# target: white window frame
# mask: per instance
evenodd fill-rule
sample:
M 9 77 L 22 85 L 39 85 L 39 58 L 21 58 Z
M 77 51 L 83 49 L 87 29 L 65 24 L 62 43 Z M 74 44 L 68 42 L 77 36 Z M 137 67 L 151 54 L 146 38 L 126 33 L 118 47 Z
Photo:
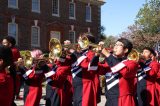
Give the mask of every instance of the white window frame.
M 76 36 L 76 32 L 73 30 L 69 30 L 69 41 L 70 39 L 71 43 L 75 43 L 76 38 L 75 34 Z M 70 38 L 70 33 L 73 32 L 74 34 L 74 41 L 72 42 Z
M 34 47 L 40 47 L 40 27 L 38 26 L 32 26 L 31 29 L 31 46 Z M 38 28 L 38 44 L 32 44 L 32 28 Z
M 76 5 L 73 0 L 70 2 L 69 3 L 69 19 L 76 19 Z M 74 16 L 72 16 L 74 17 L 70 16 L 70 4 L 73 4 L 74 6 L 74 11 L 73 9 L 74 13 Z
M 15 41 L 16 39 L 16 44 L 18 44 L 18 24 L 14 22 L 15 23 L 11 22 L 9 23 L 8 24 L 8 36 L 13 36 L 9 34 L 9 25 L 11 24 L 15 24 L 16 26 L 16 34 Z
M 86 22 L 93 22 L 91 21 L 92 19 L 92 15 L 91 17 L 92 13 L 92 9 L 89 3 L 86 7 L 85 18 L 86 18 Z M 90 9 L 90 19 L 88 20 L 86 15 L 87 13 L 87 7 L 91 8 Z
M 52 16 L 54 16 L 59 17 L 60 15 L 59 11 L 60 5 L 59 4 L 60 0 L 56 0 L 58 1 L 58 10 L 57 8 L 58 14 L 53 13 L 53 0 L 52 1 Z
M 11 8 L 18 9 L 18 0 L 16 0 L 16 6 L 9 3 L 10 0 L 8 0 L 8 8 Z
M 38 7 L 39 5 L 38 10 L 33 10 L 33 6 L 32 8 L 32 12 L 40 13 L 40 9 L 41 5 L 40 7 L 41 1 L 42 0 L 37 0 L 39 1 L 38 4 L 39 2 Z M 32 0 L 32 1 L 33 1 L 34 0 Z

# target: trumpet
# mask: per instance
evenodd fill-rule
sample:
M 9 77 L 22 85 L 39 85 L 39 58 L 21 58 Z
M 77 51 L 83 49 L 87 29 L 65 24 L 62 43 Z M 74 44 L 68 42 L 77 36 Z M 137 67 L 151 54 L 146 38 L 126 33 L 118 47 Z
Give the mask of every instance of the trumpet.
M 83 36 L 78 43 L 82 49 L 84 49 L 88 47 L 89 46 L 91 46 L 95 48 L 99 47 L 99 45 L 89 42 L 89 39 L 85 36 Z
M 80 43 L 80 47 L 83 48 L 83 49 L 89 47 L 87 46 L 91 46 L 95 48 L 93 50 L 97 51 L 97 50 L 99 46 L 100 45 L 97 45 L 93 43 L 89 42 L 88 38 L 85 36 L 83 37 L 82 37 L 80 42 L 78 43 Z M 134 60 L 134 61 L 138 62 L 140 58 L 140 54 L 136 49 L 132 49 L 132 51 L 128 54 L 127 58 L 130 60 Z
M 52 38 L 49 42 L 49 44 L 50 56 L 55 57 L 60 57 L 62 54 L 62 46 L 59 40 L 55 38 Z
M 132 51 L 128 54 L 127 58 L 129 59 L 127 60 L 132 60 L 138 62 L 140 58 L 140 54 L 136 49 L 132 49 Z
M 35 66 L 36 64 L 36 68 L 40 68 L 43 64 L 45 64 L 47 60 L 44 58 L 37 59 L 32 57 L 31 52 L 27 50 L 26 52 L 25 50 L 24 62 L 24 66 L 28 69 L 32 68 L 34 64 Z
M 79 49 L 78 45 L 76 48 L 74 46 L 78 44 L 61 45 L 61 44 L 59 40 L 55 38 L 52 38 L 49 43 L 49 47 L 50 53 L 49 54 L 49 58 L 50 58 L 54 57 L 52 58 L 57 57 L 64 56 L 68 54 L 70 54 L 69 51 L 69 49 Z
M 31 68 L 33 63 L 33 59 L 31 55 L 31 53 L 28 49 L 25 53 L 24 60 L 24 66 L 29 69 Z

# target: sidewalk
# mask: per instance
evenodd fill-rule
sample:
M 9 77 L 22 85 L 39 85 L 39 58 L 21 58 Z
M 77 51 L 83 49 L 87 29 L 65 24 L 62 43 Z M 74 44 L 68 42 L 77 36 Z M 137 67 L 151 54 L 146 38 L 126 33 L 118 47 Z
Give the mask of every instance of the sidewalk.
M 105 106 L 105 100 L 106 102 L 105 96 L 101 96 L 101 103 L 98 104 L 98 106 Z M 24 106 L 23 100 L 15 100 L 15 102 L 17 105 L 18 106 Z M 41 101 L 40 102 L 40 106 L 45 106 L 45 100 L 42 98 Z M 23 97 L 23 89 L 21 89 L 20 94 L 21 97 Z M 42 97 L 44 96 L 45 96 L 45 88 L 43 88 L 43 90 Z

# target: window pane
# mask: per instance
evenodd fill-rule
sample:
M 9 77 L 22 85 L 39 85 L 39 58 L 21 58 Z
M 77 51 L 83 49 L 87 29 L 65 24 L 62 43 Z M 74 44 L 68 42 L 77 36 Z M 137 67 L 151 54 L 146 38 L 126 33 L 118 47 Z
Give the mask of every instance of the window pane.
M 9 6 L 13 6 L 16 7 L 17 1 L 18 0 L 8 0 L 8 2 Z
M 58 0 L 53 0 L 53 14 L 58 14 Z
M 16 39 L 17 32 L 17 28 L 15 23 L 9 23 L 8 26 L 8 35 L 11 36 L 12 36 Z
M 75 13 L 74 15 L 75 11 L 74 9 L 75 9 L 74 5 L 75 7 L 74 3 L 70 3 L 69 6 L 69 16 L 71 17 L 75 17 Z
M 39 8 L 40 10 L 39 6 L 40 8 L 40 1 L 38 0 L 32 0 L 32 10 L 35 11 L 40 11 Z
M 58 38 L 56 39 L 60 40 L 60 37 L 61 33 L 57 31 L 51 31 L 50 34 L 50 38 Z
M 31 42 L 32 45 L 39 45 L 39 28 L 37 27 L 32 27 L 32 31 Z
M 75 31 L 70 31 L 69 34 L 69 40 L 72 42 L 70 43 L 75 43 Z
M 90 6 L 86 6 L 86 20 L 91 20 L 91 7 Z

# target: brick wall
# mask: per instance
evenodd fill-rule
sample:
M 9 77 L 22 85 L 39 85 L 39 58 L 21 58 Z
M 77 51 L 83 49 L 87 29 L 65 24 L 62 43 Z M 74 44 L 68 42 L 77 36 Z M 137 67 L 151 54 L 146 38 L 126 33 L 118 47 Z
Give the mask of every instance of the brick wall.
M 40 47 L 43 51 L 44 50 L 48 49 L 48 43 L 50 39 L 50 31 L 60 31 L 61 33 L 61 42 L 62 42 L 66 39 L 68 39 L 68 34 L 71 29 L 71 25 L 74 25 L 74 29 L 76 33 L 76 38 L 78 37 L 80 33 L 87 32 L 88 27 L 90 27 L 91 31 L 91 32 L 94 36 L 98 36 L 99 32 L 100 22 L 100 7 L 96 5 L 91 4 L 92 10 L 92 22 L 86 22 L 85 19 L 85 6 L 88 4 L 77 0 L 75 0 L 76 6 L 76 19 L 74 20 L 69 19 L 69 0 L 60 0 L 60 17 L 58 17 L 52 16 L 52 0 L 41 0 L 40 11 L 40 13 L 35 13 L 31 11 L 31 0 L 19 0 L 18 5 L 18 9 L 16 9 L 8 8 L 8 4 L 7 0 L 1 0 L 0 3 L 0 39 L 4 38 L 2 37 L 6 35 L 7 35 L 8 29 L 8 23 L 11 22 L 11 17 L 13 14 L 16 18 L 15 22 L 18 24 L 18 45 L 20 49 L 31 49 L 31 26 L 34 25 L 34 20 L 38 20 L 38 25 L 40 28 Z

